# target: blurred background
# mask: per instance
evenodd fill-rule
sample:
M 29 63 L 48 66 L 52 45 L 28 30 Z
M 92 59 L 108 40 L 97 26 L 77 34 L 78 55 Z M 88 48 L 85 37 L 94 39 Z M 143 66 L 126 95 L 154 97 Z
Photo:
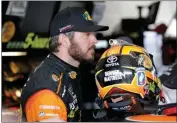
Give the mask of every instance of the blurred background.
M 103 52 L 109 47 L 108 40 L 114 38 L 126 39 L 136 44 L 144 47 L 149 53 L 153 54 L 153 59 L 158 71 L 158 75 L 161 75 L 168 66 L 174 62 L 177 55 L 176 30 L 176 1 L 49 1 L 2 1 L 2 30 L 1 28 L 2 55 L 2 121 L 14 121 L 17 117 L 13 114 L 18 111 L 22 87 L 25 83 L 29 75 L 34 69 L 46 56 L 50 52 L 48 51 L 49 31 L 49 23 L 57 12 L 68 6 L 74 6 L 86 8 L 92 17 L 93 21 L 98 24 L 108 25 L 110 27 L 109 31 L 96 33 L 96 36 L 99 41 L 96 47 L 95 61 L 92 63 L 82 63 L 80 67 L 82 78 L 81 84 L 83 92 L 83 99 L 88 109 L 94 106 L 89 103 L 94 102 L 97 95 L 97 91 L 94 79 L 94 69 L 97 62 Z

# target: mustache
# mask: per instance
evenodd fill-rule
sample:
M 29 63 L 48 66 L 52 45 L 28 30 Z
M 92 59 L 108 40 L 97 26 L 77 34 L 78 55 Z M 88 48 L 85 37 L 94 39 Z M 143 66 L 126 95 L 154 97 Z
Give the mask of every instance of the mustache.
M 89 50 L 94 49 L 96 49 L 96 47 L 97 46 L 93 45 L 89 48 Z

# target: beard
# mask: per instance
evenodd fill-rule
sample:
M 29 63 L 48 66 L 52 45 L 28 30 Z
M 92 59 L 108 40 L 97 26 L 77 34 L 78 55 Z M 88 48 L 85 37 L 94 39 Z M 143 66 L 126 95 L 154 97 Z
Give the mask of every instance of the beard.
M 95 51 L 94 53 L 95 45 L 91 46 L 88 50 L 88 51 L 84 53 L 77 43 L 76 43 L 73 41 L 71 41 L 71 45 L 68 51 L 69 51 L 70 56 L 74 59 L 80 62 L 85 62 L 83 61 L 92 62 L 94 59 L 94 55 Z

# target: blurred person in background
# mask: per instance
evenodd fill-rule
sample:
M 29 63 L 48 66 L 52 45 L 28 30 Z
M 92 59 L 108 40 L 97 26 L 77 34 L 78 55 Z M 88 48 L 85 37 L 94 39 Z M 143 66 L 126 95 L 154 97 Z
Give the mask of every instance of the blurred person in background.
M 41 63 L 34 71 L 29 77 L 26 83 L 23 88 L 21 98 L 21 107 L 22 115 L 21 117 L 22 121 L 27 121 L 31 122 L 44 121 L 48 122 L 81 121 L 81 105 L 82 99 L 81 95 L 80 80 L 79 66 L 81 62 L 86 61 L 94 61 L 95 45 L 98 42 L 93 32 L 100 31 L 106 31 L 109 27 L 105 26 L 95 25 L 92 20 L 89 14 L 85 9 L 77 7 L 67 7 L 55 15 L 51 23 L 50 29 L 50 33 L 51 39 L 49 43 L 49 47 L 51 52 Z

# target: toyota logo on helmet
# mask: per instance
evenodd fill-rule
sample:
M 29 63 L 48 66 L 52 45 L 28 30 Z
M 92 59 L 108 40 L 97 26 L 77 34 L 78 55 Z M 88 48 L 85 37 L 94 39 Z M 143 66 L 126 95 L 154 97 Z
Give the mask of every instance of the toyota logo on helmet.
M 108 63 L 113 63 L 117 61 L 119 59 L 115 56 L 110 56 L 107 60 Z

